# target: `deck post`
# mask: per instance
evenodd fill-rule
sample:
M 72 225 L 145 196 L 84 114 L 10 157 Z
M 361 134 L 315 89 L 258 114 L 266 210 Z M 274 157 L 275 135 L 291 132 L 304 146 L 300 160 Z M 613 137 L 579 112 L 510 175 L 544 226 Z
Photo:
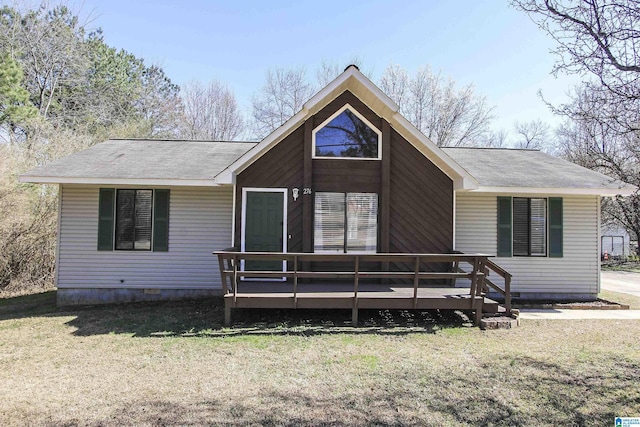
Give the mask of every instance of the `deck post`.
M 359 258 L 356 254 L 354 262 L 354 292 L 352 314 L 352 326 L 356 327 L 358 323 L 358 298 L 359 276 Z
M 510 290 L 511 280 L 511 276 L 510 274 L 506 274 L 504 278 L 505 284 L 505 307 L 507 314 L 511 314 L 511 295 Z
M 296 309 L 298 300 L 297 298 L 297 294 L 298 276 L 297 277 L 298 269 L 298 258 L 296 254 L 294 257 L 294 271 L 293 282 L 294 302 L 294 309 Z
M 483 312 L 482 309 L 482 304 L 480 304 L 480 308 L 476 307 L 474 314 L 474 322 L 475 326 L 479 326 L 481 322 Z
M 480 259 L 474 256 L 472 266 L 472 273 L 470 293 L 471 303 L 471 308 L 474 312 L 474 324 L 478 326 L 482 317 L 482 312 L 483 306 L 482 302 L 484 298 L 479 302 L 477 297 L 480 293 L 480 287 L 484 284 L 479 283 L 479 279 L 478 274 L 482 268 L 482 264 Z
M 228 298 L 225 298 L 225 307 L 224 322 L 224 326 L 228 327 L 229 326 L 231 325 L 231 307 L 230 302 Z
M 233 300 L 235 306 L 237 299 L 238 276 L 238 256 L 234 254 L 233 259 Z
M 413 286 L 414 284 L 413 303 L 413 309 L 417 309 L 418 286 L 419 284 L 420 262 L 420 256 L 416 256 L 414 270 L 414 281 Z

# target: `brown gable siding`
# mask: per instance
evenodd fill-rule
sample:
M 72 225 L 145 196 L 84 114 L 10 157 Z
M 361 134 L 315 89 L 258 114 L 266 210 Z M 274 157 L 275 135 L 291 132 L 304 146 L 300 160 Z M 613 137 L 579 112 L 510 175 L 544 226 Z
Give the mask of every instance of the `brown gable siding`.
M 236 181 L 235 244 L 240 248 L 241 238 L 242 188 L 247 187 L 272 188 L 299 188 L 302 193 L 303 171 L 303 159 L 304 125 L 300 127 L 290 134 L 256 161 L 239 174 Z M 287 242 L 289 252 L 302 252 L 302 204 L 300 196 L 294 203 L 290 190 L 287 194 L 288 206 L 288 234 L 292 237 Z
M 382 129 L 382 119 L 375 113 L 350 91 L 345 91 L 328 104 L 324 108 L 314 115 L 312 119 L 314 128 L 318 126 L 338 110 L 348 103 L 370 122 L 380 130 Z
M 390 200 L 390 252 L 443 253 L 453 250 L 453 181 L 438 168 L 420 153 L 395 131 L 391 129 Z
M 403 252 L 439 253 L 453 250 L 453 181 L 349 91 L 346 91 L 308 120 L 306 135 L 304 124 L 294 131 L 237 176 L 235 239 L 236 245 L 240 246 L 241 231 L 242 187 L 297 188 L 301 191 L 297 202 L 292 201 L 291 191 L 288 191 L 288 247 L 289 252 L 302 252 L 305 247 L 312 252 L 313 210 L 308 208 L 305 219 L 303 205 L 307 202 L 312 208 L 314 195 L 302 195 L 304 185 L 310 186 L 312 191 L 361 192 L 377 193 L 380 197 L 379 234 L 378 251 Z M 383 160 L 315 159 L 305 161 L 305 144 L 310 155 L 311 133 L 309 128 L 315 128 L 346 104 L 349 104 L 383 132 Z M 305 181 L 305 162 L 309 175 Z M 308 240 L 307 245 L 303 245 L 304 234 Z M 307 224 L 307 231 L 303 232 L 303 223 Z

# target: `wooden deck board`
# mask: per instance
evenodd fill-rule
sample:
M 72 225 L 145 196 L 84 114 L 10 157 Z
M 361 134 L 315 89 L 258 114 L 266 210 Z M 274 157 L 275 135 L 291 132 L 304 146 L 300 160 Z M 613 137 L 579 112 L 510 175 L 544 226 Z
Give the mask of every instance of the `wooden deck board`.
M 236 301 L 233 307 L 240 308 L 326 308 L 347 309 L 353 307 L 354 292 L 352 284 L 326 283 L 298 284 L 298 293 L 294 296 L 292 283 L 282 282 L 278 283 L 268 282 L 240 282 L 238 286 L 238 292 L 235 297 Z M 405 286 L 373 284 L 365 284 L 359 286 L 358 295 L 358 308 L 385 309 L 474 309 L 468 288 L 438 287 L 422 287 L 418 289 L 417 299 L 414 303 L 412 286 Z M 497 306 L 497 302 L 485 297 L 484 304 L 488 307 L 493 305 Z M 225 298 L 234 299 L 234 294 L 227 294 Z

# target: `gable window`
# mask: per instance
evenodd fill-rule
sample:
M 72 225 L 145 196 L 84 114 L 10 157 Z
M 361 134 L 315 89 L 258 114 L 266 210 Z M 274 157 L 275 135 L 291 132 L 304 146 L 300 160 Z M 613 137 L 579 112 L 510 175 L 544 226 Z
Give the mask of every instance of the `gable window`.
M 99 196 L 98 250 L 167 251 L 168 247 L 169 190 L 133 189 L 121 189 L 101 188 Z
M 563 247 L 563 233 L 562 224 L 563 220 L 562 203 L 562 198 L 548 198 L 498 197 L 498 235 L 497 248 L 498 256 L 562 257 Z
M 381 132 L 376 128 L 363 116 L 350 106 L 346 104 L 314 130 L 312 134 L 314 157 L 321 158 L 381 159 Z
M 374 193 L 351 193 L 317 192 L 315 196 L 314 235 L 314 252 L 335 253 L 355 252 L 364 253 L 375 253 L 377 249 L 377 233 L 378 195 Z

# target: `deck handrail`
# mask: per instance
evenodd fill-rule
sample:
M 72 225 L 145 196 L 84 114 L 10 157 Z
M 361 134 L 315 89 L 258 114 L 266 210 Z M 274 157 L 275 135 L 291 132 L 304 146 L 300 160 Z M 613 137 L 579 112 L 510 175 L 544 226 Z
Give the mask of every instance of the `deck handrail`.
M 471 283 L 469 290 L 471 308 L 481 313 L 485 287 L 486 269 L 490 264 L 487 255 L 481 254 L 375 253 L 330 254 L 322 253 L 260 252 L 239 252 L 234 247 L 229 250 L 215 251 L 219 261 L 221 279 L 224 293 L 231 294 L 235 304 L 238 293 L 238 281 L 242 279 L 291 278 L 293 282 L 293 291 L 294 309 L 298 304 L 298 279 L 318 279 L 337 278 L 353 280 L 353 309 L 358 310 L 358 290 L 361 279 L 403 279 L 412 282 L 414 307 L 418 306 L 418 290 L 422 281 L 468 279 Z M 248 271 L 241 269 L 245 261 L 276 261 L 287 262 L 290 269 L 286 271 L 274 271 L 268 270 Z M 353 268 L 347 271 L 311 271 L 309 267 L 311 262 L 316 263 L 337 262 L 348 262 Z M 471 266 L 471 271 L 425 271 L 423 266 L 434 263 L 442 263 L 455 264 L 466 263 Z M 401 270 L 363 270 L 363 263 L 377 263 L 380 267 L 393 265 L 397 268 L 403 264 L 411 267 Z M 307 266 L 302 270 L 300 266 Z
M 487 259 L 485 265 L 486 267 L 484 283 L 499 293 L 503 296 L 505 301 L 504 305 L 507 313 L 511 313 L 511 283 L 512 275 L 494 262 L 490 259 Z M 504 290 L 499 286 L 488 278 L 489 274 L 489 270 L 494 272 L 498 275 L 504 279 Z

